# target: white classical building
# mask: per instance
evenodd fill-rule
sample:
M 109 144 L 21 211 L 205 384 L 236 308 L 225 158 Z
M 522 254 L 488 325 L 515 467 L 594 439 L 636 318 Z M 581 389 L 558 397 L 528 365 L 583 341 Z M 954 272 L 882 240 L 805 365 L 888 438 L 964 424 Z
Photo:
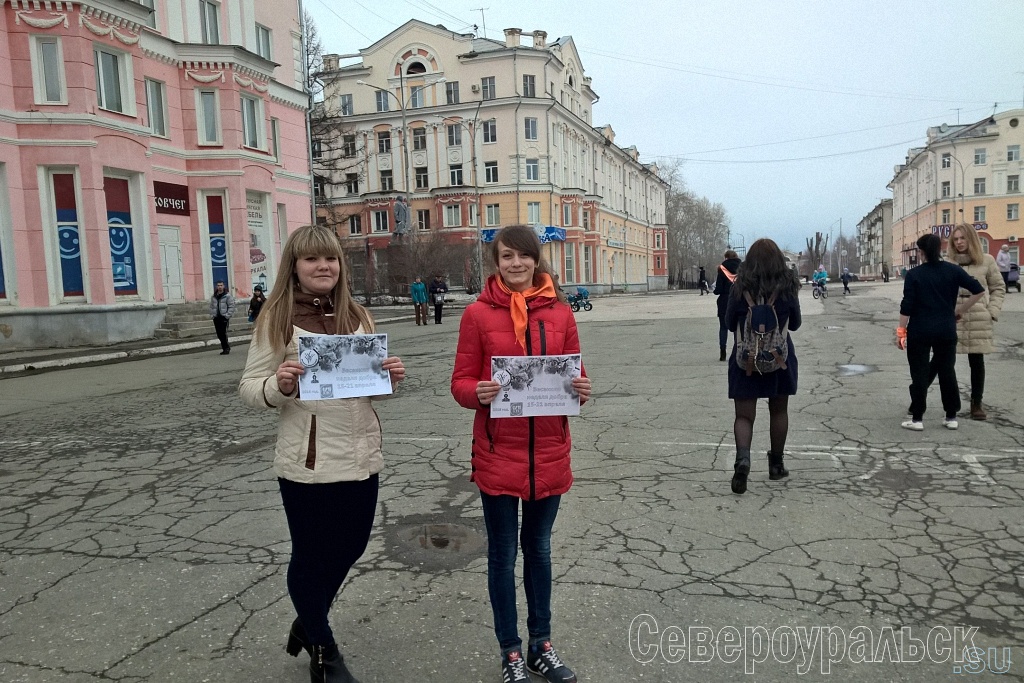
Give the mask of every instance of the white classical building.
M 452 244 L 466 245 L 472 254 L 479 240 L 488 241 L 499 227 L 515 223 L 535 225 L 562 285 L 584 285 L 596 292 L 614 288 L 663 289 L 668 285 L 665 222 L 667 187 L 653 166 L 640 163 L 637 148 L 618 146 L 611 125 L 593 126 L 593 109 L 598 99 L 571 36 L 548 42 L 546 32 L 506 29 L 504 43 L 412 20 L 359 52 L 358 61 L 346 65 L 335 55 L 324 55 L 325 110 L 343 123 L 338 141 L 314 141 L 314 153 L 341 155 L 353 162 L 340 172 L 332 158 L 316 184 L 321 220 L 333 224 L 346 243 L 358 272 L 361 262 L 377 269 L 397 230 L 404 233 L 406 211 L 410 231 L 398 240 L 439 233 Z M 471 284 L 474 266 L 446 273 L 455 285 Z

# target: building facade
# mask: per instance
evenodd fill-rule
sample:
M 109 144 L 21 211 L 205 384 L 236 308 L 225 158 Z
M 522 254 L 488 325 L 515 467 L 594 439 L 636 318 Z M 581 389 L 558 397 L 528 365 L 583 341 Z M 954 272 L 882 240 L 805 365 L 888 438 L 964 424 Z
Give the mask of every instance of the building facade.
M 1009 246 L 1013 262 L 1019 263 L 1018 239 L 1022 235 L 1021 218 L 1021 150 L 1024 145 L 1024 109 L 1013 109 L 971 124 L 938 126 L 927 129 L 927 145 L 909 150 L 905 163 L 896 167 L 894 177 L 888 186 L 893 192 L 892 261 L 896 270 L 917 266 L 915 241 L 922 234 L 933 233 L 947 239 L 954 225 L 964 222 L 974 226 L 986 251 L 994 255 L 1005 243 Z
M 438 238 L 455 247 L 462 245 L 471 263 L 500 226 L 520 223 L 535 226 L 561 285 L 584 285 L 594 292 L 625 288 L 666 289 L 668 273 L 665 210 L 668 187 L 652 165 L 641 164 L 637 149 L 618 147 L 611 125 L 593 126 L 593 108 L 598 99 L 570 36 L 548 43 L 543 30 L 524 35 L 520 29 L 507 29 L 504 43 L 412 20 L 359 53 L 359 62 L 342 66 L 334 55 L 325 55 L 323 108 L 339 123 L 330 140 L 314 141 L 314 156 L 328 154 L 316 182 L 320 219 L 335 226 L 356 263 L 380 272 L 383 255 L 398 243 Z M 484 263 L 446 270 L 453 284 L 474 288 L 477 272 L 489 269 L 485 254 Z M 429 272 L 391 273 L 392 283 Z M 339 155 L 350 163 L 338 166 Z M 439 269 L 427 262 L 419 268 Z
M 152 336 L 170 304 L 207 300 L 219 279 L 225 281 L 236 298 L 248 298 L 255 283 L 272 284 L 281 239 L 290 229 L 311 220 L 300 29 L 297 0 L 270 4 L 251 0 L 143 0 L 81 0 L 38 2 L 5 1 L 0 12 L 0 54 L 9 67 L 0 74 L 0 327 L 2 348 L 102 343 Z
M 880 276 L 887 275 L 892 261 L 892 199 L 883 199 L 857 224 L 857 250 L 860 263 L 859 274 L 865 276 Z

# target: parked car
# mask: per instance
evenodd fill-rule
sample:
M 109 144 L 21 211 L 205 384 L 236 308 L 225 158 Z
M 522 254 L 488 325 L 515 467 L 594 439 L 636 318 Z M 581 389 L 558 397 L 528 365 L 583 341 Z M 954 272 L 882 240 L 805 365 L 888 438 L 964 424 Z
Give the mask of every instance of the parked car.
M 1007 291 L 1016 288 L 1017 293 L 1021 293 L 1021 289 L 1019 265 L 1016 263 L 1010 263 L 1010 269 L 1007 280 L 1008 282 Z

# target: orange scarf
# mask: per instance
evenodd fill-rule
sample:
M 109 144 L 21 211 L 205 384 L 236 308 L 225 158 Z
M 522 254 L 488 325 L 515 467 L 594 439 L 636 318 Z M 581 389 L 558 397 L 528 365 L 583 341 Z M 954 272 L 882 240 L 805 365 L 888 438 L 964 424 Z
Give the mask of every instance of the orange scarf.
M 521 347 L 526 351 L 526 334 L 528 322 L 527 302 L 539 296 L 553 298 L 557 297 L 551 277 L 545 273 L 541 273 L 534 278 L 540 280 L 540 285 L 531 288 L 524 292 L 511 291 L 500 276 L 495 278 L 500 289 L 511 296 L 510 311 L 516 337 Z

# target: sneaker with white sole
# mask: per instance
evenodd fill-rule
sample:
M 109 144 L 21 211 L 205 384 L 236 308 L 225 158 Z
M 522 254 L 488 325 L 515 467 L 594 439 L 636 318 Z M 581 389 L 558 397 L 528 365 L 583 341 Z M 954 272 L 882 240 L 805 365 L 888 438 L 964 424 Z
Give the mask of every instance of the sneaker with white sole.
M 577 679 L 576 674 L 563 663 L 548 639 L 535 644 L 537 646 L 528 648 L 527 667 L 529 671 L 542 677 L 550 683 L 576 683 Z
M 528 683 L 529 679 L 526 671 L 524 658 L 521 650 L 514 650 L 502 657 L 502 683 Z
M 951 418 L 947 417 L 948 418 L 944 418 L 943 423 L 944 427 L 951 430 L 958 430 L 958 421 L 956 417 Z
M 901 424 L 901 427 L 905 429 L 916 431 L 923 431 L 924 427 L 922 421 L 914 421 L 912 418 L 904 420 Z

